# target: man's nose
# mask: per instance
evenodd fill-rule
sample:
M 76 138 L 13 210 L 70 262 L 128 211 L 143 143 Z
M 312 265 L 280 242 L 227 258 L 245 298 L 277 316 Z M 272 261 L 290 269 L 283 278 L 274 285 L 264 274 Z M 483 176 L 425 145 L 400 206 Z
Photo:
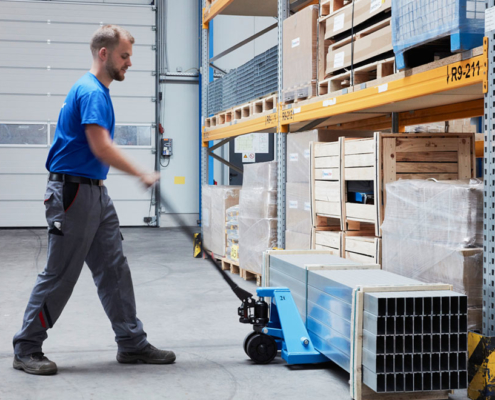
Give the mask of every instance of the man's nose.
M 127 63 L 128 67 L 132 66 L 132 63 L 130 58 L 129 56 L 128 61 Z

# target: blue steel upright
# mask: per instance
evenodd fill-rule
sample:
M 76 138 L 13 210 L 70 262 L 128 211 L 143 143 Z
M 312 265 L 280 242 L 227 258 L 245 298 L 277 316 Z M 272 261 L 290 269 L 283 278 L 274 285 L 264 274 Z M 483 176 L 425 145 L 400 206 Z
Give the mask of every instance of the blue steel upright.
M 313 364 L 317 363 L 328 362 L 328 358 L 315 349 L 300 315 L 289 288 L 257 288 L 257 295 L 260 297 L 271 298 L 270 317 L 268 324 L 260 330 L 262 333 L 273 337 L 276 341 L 282 357 L 289 365 L 298 364 Z

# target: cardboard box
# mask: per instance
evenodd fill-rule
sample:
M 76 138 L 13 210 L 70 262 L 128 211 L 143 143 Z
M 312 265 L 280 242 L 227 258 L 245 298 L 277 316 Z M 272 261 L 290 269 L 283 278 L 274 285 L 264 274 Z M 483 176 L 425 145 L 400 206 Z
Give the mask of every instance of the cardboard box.
M 283 90 L 295 88 L 304 85 L 311 85 L 316 83 L 317 75 L 317 30 L 318 6 L 313 5 L 308 7 L 288 18 L 283 23 Z
M 297 232 L 287 231 L 285 233 L 286 238 L 285 239 L 286 244 L 285 249 L 288 250 L 310 250 L 311 244 L 311 235 L 301 233 Z
M 391 9 L 391 4 L 392 0 L 354 0 L 354 28 L 359 27 L 359 25 L 383 12 Z M 352 29 L 352 19 L 353 5 L 351 3 L 332 14 L 329 18 L 325 20 L 325 39 L 331 39 L 338 35 Z
M 332 74 L 335 72 L 351 66 L 353 60 L 354 65 L 391 51 L 393 50 L 392 43 L 392 31 L 390 18 L 367 29 L 360 33 L 355 35 L 354 46 L 354 56 L 352 60 L 352 41 L 351 38 L 338 42 L 329 47 L 326 59 L 326 74 Z

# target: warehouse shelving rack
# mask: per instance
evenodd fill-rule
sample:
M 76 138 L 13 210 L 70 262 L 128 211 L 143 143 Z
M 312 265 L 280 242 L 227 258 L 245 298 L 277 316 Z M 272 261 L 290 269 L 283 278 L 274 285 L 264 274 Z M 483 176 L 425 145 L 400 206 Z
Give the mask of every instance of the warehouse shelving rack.
M 439 62 L 432 68 L 412 74 L 407 73 L 388 80 L 386 84 L 382 84 L 332 98 L 328 96 L 320 97 L 288 105 L 279 105 L 276 115 L 251 119 L 245 122 L 202 130 L 202 183 L 206 185 L 206 167 L 208 155 L 208 140 L 221 140 L 217 147 L 240 135 L 257 132 L 276 132 L 276 159 L 278 163 L 278 244 L 282 249 L 285 244 L 285 190 L 286 134 L 324 126 L 333 129 L 354 129 L 381 130 L 389 128 L 398 132 L 403 131 L 404 126 L 458 119 L 485 116 L 485 127 L 484 170 L 485 174 L 484 255 L 484 287 L 483 334 L 488 336 L 495 335 L 495 289 L 493 278 L 495 274 L 495 155 L 495 70 L 490 66 L 495 65 L 495 27 L 488 27 L 482 49 L 476 49 Z M 202 58 L 202 69 L 209 68 L 208 51 L 208 22 L 228 8 L 238 6 L 244 0 L 217 0 L 203 9 Z M 290 6 L 288 0 L 278 0 L 279 86 L 279 100 L 281 96 L 282 59 L 282 21 L 288 17 Z M 205 119 L 207 82 L 203 81 L 202 87 L 203 99 L 203 117 Z M 487 9 L 495 7 L 495 0 L 486 0 Z M 471 73 L 473 64 L 477 73 Z

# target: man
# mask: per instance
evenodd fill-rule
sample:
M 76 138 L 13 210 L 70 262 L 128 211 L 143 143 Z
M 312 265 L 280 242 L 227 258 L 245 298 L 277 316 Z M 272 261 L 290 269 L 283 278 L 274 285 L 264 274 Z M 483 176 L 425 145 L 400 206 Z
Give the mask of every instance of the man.
M 123 81 L 127 70 L 131 65 L 132 47 L 134 39 L 129 32 L 118 26 L 108 25 L 97 30 L 91 40 L 93 63 L 91 69 L 71 89 L 61 109 L 54 140 L 45 165 L 50 173 L 45 196 L 46 217 L 48 225 L 48 258 L 44 271 L 39 275 L 25 312 L 22 329 L 14 336 L 14 355 L 13 367 L 31 374 L 48 375 L 57 373 L 57 365 L 42 354 L 42 343 L 47 337 L 47 329 L 52 328 L 59 317 L 69 298 L 80 274 L 84 261 L 88 264 L 98 290 L 98 294 L 115 333 L 118 346 L 117 361 L 121 363 L 135 363 L 139 361 L 146 363 L 167 364 L 175 361 L 175 354 L 170 351 L 159 350 L 149 344 L 141 322 L 136 316 L 135 300 L 129 267 L 123 253 L 118 218 L 112 202 L 103 183 L 111 166 L 139 178 L 146 187 L 152 186 L 160 177 L 157 173 L 144 171 L 131 163 L 113 142 L 115 119 L 108 87 L 113 80 Z M 85 318 L 91 318 L 89 310 Z

